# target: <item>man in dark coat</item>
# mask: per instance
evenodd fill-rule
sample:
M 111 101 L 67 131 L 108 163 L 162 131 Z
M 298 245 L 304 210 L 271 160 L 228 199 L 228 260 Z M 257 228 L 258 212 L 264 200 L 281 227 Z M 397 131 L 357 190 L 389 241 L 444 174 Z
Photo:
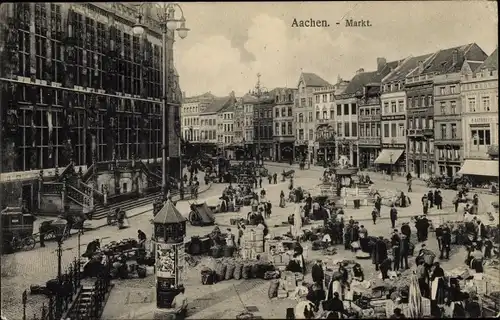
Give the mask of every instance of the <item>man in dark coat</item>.
M 323 288 L 324 276 L 324 271 L 323 269 L 321 260 L 316 260 L 313 266 L 312 265 L 311 273 L 313 282 L 317 283 L 318 284 Z
M 442 198 L 440 190 L 436 189 L 434 193 L 434 203 L 436 204 L 436 208 L 439 210 L 443 209 L 442 208 Z
M 408 269 L 408 257 L 410 249 L 410 244 L 409 237 L 408 237 L 404 234 L 401 235 L 400 248 L 400 258 L 401 268 L 404 269 Z
M 395 205 L 396 204 L 393 204 L 390 210 L 390 217 L 391 223 L 393 230 L 395 227 L 395 225 L 397 218 L 398 213 L 396 208 Z
M 440 259 L 446 258 L 448 261 L 449 257 L 450 250 L 451 244 L 451 235 L 448 228 L 443 228 L 442 231 L 441 241 L 440 252 Z
M 407 236 L 408 239 L 410 239 L 411 233 L 411 229 L 407 222 L 404 222 L 402 226 L 401 227 L 401 233 Z
M 382 199 L 380 195 L 377 195 L 376 197 L 375 204 L 375 208 L 376 208 L 378 212 L 378 216 L 380 217 L 381 213 L 381 209 Z
M 434 195 L 432 190 L 429 190 L 428 195 L 427 193 L 427 197 L 429 202 L 429 207 L 432 208 L 433 208 L 434 204 Z
M 374 255 L 375 270 L 377 271 L 379 270 L 379 266 L 387 257 L 387 247 L 384 241 L 383 242 L 383 237 L 379 237 L 376 242 L 374 248 L 375 257 Z
M 393 260 L 394 264 L 393 270 L 395 271 L 399 271 L 400 259 L 400 244 L 401 240 L 397 229 L 395 229 L 391 237 L 391 244 L 393 252 L 394 262 Z

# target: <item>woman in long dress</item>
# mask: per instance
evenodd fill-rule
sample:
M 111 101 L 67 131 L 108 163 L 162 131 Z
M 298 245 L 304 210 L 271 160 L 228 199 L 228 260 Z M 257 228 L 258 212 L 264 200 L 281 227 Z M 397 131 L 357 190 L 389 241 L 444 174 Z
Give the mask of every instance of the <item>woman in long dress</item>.
M 280 208 L 284 208 L 286 206 L 285 201 L 285 196 L 283 190 L 282 190 L 280 194 L 280 205 L 279 203 Z
M 431 300 L 438 305 L 443 305 L 445 302 L 445 298 L 446 292 L 444 276 L 445 277 L 444 271 L 440 266 L 439 262 L 434 262 L 434 269 L 431 276 Z
M 296 204 L 295 208 L 294 217 L 294 223 L 292 227 L 292 234 L 295 239 L 299 238 L 302 233 L 302 216 L 301 212 L 302 210 L 302 206 L 299 205 L 301 204 Z

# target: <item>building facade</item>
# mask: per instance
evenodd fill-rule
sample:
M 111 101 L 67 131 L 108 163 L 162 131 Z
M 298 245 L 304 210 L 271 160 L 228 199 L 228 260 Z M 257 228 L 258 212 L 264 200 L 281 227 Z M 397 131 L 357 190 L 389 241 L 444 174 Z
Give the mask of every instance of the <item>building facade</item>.
M 258 96 L 256 104 L 253 105 L 254 116 L 253 117 L 254 132 L 253 136 L 254 140 L 253 148 L 254 150 L 253 154 L 259 157 L 257 158 L 271 159 L 273 152 L 273 115 L 274 99 L 270 94 L 264 93 Z
M 369 84 L 364 87 L 363 96 L 357 100 L 359 116 L 358 114 L 359 128 L 359 139 L 358 143 L 359 149 L 359 167 L 364 169 L 376 167 L 374 163 L 382 149 L 381 140 L 381 129 L 380 131 L 381 121 L 380 92 L 380 84 Z
M 470 175 L 477 177 L 488 177 L 494 180 L 498 180 L 498 145 L 499 141 L 498 104 L 498 48 L 475 71 L 463 72 L 461 79 L 462 119 L 462 135 L 464 142 L 463 148 L 465 161 L 460 173 Z
M 221 111 L 234 105 L 235 99 L 233 95 L 231 95 L 224 97 L 216 97 L 210 104 L 206 106 L 204 111 L 199 114 L 201 128 L 200 137 L 200 148 L 213 155 L 219 154 L 221 151 L 222 144 L 224 140 L 224 133 L 223 129 L 224 119 L 220 120 L 219 117 Z
M 200 136 L 201 129 L 200 120 L 199 116 L 201 112 L 204 112 L 206 107 L 213 101 L 215 97 L 209 92 L 198 96 L 192 97 L 183 97 L 183 100 L 181 108 L 181 122 L 182 126 L 181 129 L 184 139 L 188 140 L 189 142 L 198 143 L 200 142 L 201 134 Z
M 247 94 L 242 97 L 243 113 L 243 117 L 244 119 L 242 131 L 244 135 L 243 138 L 243 146 L 247 156 L 252 157 L 254 156 L 254 105 L 257 104 L 258 99 L 251 94 Z
M 3 85 L 2 118 L 9 123 L 1 124 L 10 128 L 3 136 L 5 155 L 2 171 L 16 172 L 14 178 L 29 179 L 37 175 L 40 169 L 54 173 L 54 168 L 67 166 L 72 160 L 77 167 L 85 168 L 96 162 L 137 157 L 144 159 L 160 159 L 162 153 L 161 74 L 162 51 L 160 25 L 148 12 L 142 19 L 148 29 L 139 37 L 131 32 L 138 13 L 132 6 L 120 3 L 70 3 L 6 3 L 1 5 L 2 29 L 2 59 L 1 80 Z M 180 172 L 180 103 L 182 94 L 178 85 L 178 74 L 174 73 L 169 99 L 170 122 L 169 126 L 171 173 L 178 176 Z
M 434 77 L 434 133 L 436 150 L 434 155 L 435 157 L 435 163 L 436 173 L 452 177 L 460 170 L 463 158 L 463 146 L 461 117 L 462 107 L 460 92 L 460 83 L 461 73 L 457 72 L 443 75 L 438 75 Z
M 438 51 L 424 61 L 419 61 L 417 67 L 407 75 L 406 80 L 405 89 L 407 93 L 407 118 L 409 154 L 409 171 L 417 177 L 427 177 L 436 173 L 435 163 L 434 132 L 434 87 L 433 83 L 436 75 L 441 75 L 453 73 L 460 71 L 465 60 L 480 61 L 486 59 L 486 54 L 475 43 Z
M 295 154 L 298 158 L 307 160 L 310 163 L 314 163 L 314 157 L 316 141 L 315 140 L 315 110 L 313 102 L 315 89 L 331 86 L 332 85 L 314 73 L 301 73 L 298 83 L 298 89 L 296 95 L 294 112 L 294 116 L 296 123 L 295 147 L 296 151 Z
M 408 159 L 407 140 L 406 136 L 407 132 L 406 122 L 407 100 L 405 88 L 405 76 L 419 66 L 417 62 L 426 60 L 431 54 L 422 56 L 409 57 L 399 63 L 397 67 L 382 80 L 381 93 L 381 127 L 383 132 L 381 136 L 382 144 L 382 150 L 388 150 L 393 153 L 393 159 L 394 170 L 400 173 L 407 172 L 408 168 Z
M 271 91 L 271 96 L 274 96 L 273 117 L 273 158 L 277 161 L 288 161 L 294 158 L 295 125 L 293 113 L 293 109 L 295 98 L 296 89 L 288 88 L 277 88 Z
M 234 140 L 234 104 L 230 104 L 218 112 L 217 129 L 218 144 L 218 148 L 222 151 L 223 156 L 229 159 L 235 159 Z
M 335 85 L 314 89 L 315 117 L 315 127 L 316 139 L 315 148 L 315 161 L 320 163 L 326 161 L 328 162 L 336 158 L 335 153 L 335 97 L 343 92 L 349 83 L 350 82 L 342 80 L 339 76 Z

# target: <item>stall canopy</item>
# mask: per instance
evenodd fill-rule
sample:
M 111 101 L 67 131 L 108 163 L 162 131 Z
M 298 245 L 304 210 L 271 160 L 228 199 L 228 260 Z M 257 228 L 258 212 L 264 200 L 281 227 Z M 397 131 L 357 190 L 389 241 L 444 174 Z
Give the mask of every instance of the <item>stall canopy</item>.
M 499 162 L 494 160 L 473 160 L 467 159 L 469 160 L 465 160 L 464 164 L 461 169 L 458 173 L 464 175 L 475 175 L 480 176 L 499 177 Z
M 403 149 L 383 149 L 379 155 L 374 162 L 375 164 L 393 164 L 396 163 L 399 158 L 400 158 L 404 151 Z M 392 163 L 391 162 L 391 156 L 392 158 Z

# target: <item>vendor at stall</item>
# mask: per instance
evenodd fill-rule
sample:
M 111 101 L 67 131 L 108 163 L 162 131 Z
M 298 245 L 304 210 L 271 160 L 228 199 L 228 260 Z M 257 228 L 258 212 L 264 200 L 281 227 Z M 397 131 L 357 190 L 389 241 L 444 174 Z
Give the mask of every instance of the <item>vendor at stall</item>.
M 352 271 L 352 280 L 355 281 L 362 282 L 365 280 L 364 273 L 359 263 L 357 263 L 353 266 Z

